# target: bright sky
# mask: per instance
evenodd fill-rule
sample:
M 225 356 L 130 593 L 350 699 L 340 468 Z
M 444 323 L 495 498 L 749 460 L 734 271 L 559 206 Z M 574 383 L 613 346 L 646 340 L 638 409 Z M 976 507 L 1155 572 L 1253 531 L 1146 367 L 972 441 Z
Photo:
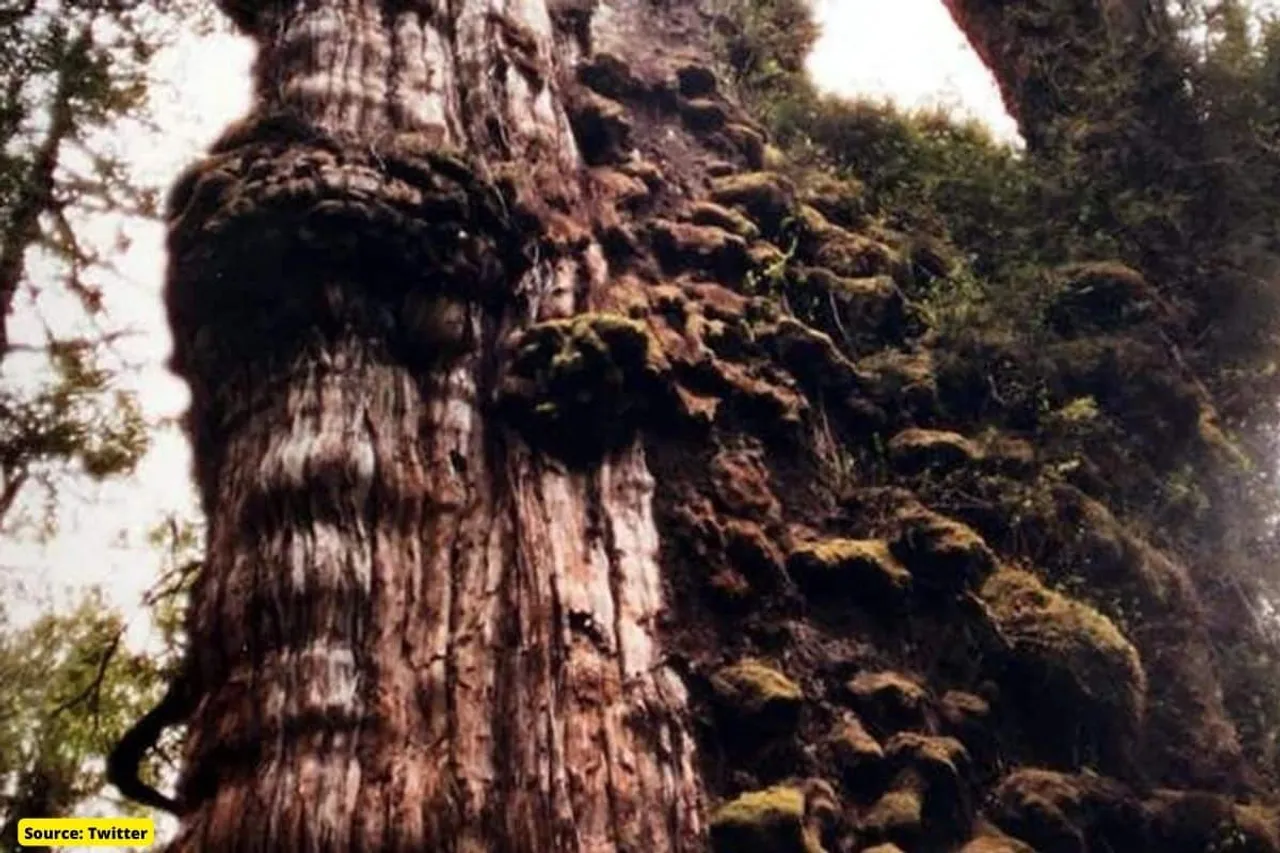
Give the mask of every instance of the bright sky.
M 812 73 L 823 87 L 840 93 L 890 97 L 909 106 L 944 101 L 987 122 L 1000 137 L 1014 138 L 1013 124 L 1003 111 L 993 82 L 937 0 L 817 0 L 817 12 L 825 32 L 811 60 Z M 145 533 L 170 510 L 194 518 L 196 511 L 190 483 L 190 453 L 184 439 L 175 430 L 160 436 L 135 478 L 80 491 L 59 505 L 59 530 L 53 541 L 8 543 L 0 567 L 28 582 L 29 589 L 52 589 L 55 602 L 63 599 L 63 590 L 101 582 L 114 602 L 132 612 L 158 570 L 157 556 L 145 545 Z M 160 136 L 133 134 L 124 143 L 141 172 L 167 185 L 229 123 L 247 112 L 251 43 L 231 35 L 192 39 L 159 57 L 161 75 L 172 87 L 157 94 L 156 112 L 164 126 Z M 132 247 L 119 258 L 125 276 L 108 289 L 108 309 L 114 325 L 136 327 L 142 334 L 127 342 L 128 355 L 145 366 L 128 383 L 139 390 L 145 409 L 154 416 L 179 416 L 187 404 L 187 389 L 163 367 L 171 344 L 160 299 L 164 263 L 162 230 L 157 224 L 131 227 Z M 34 308 L 19 306 L 15 339 L 31 338 L 36 329 Z M 50 302 L 39 306 L 44 316 L 55 319 L 67 309 Z M 139 642 L 146 634 L 141 623 L 131 638 Z

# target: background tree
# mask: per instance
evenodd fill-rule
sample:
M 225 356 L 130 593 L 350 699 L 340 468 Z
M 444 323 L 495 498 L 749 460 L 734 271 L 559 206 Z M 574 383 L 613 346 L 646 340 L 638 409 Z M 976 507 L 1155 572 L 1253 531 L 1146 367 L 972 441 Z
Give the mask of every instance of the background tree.
M 139 222 L 154 217 L 157 191 L 129 171 L 118 149 L 121 133 L 147 126 L 152 56 L 192 21 L 179 4 L 30 1 L 0 9 L 0 35 L 6 48 L 0 60 L 0 544 L 0 552 L 11 558 L 22 536 L 54 536 L 58 504 L 83 476 L 95 481 L 130 474 L 147 448 L 152 427 L 120 378 L 131 367 L 115 346 L 130 333 L 105 314 L 104 288 L 120 281 L 114 260 Z M 125 639 L 126 620 L 95 587 L 83 591 L 68 609 L 40 603 L 41 578 L 19 576 L 6 564 L 0 637 L 0 678 L 6 684 L 0 728 L 0 848 L 16 849 L 16 822 L 25 817 L 60 815 L 101 804 L 106 793 L 102 763 L 128 723 L 153 702 L 168 675 L 167 653 L 132 651 Z M 155 613 L 170 647 L 177 640 L 172 618 Z M 177 606 L 171 590 L 151 601 L 164 612 Z M 152 776 L 160 766 L 152 759 L 143 771 Z

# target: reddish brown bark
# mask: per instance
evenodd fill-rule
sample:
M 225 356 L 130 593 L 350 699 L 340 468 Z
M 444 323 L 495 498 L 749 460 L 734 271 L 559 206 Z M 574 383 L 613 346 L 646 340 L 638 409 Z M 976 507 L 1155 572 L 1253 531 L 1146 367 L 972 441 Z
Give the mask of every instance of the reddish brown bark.
M 489 414 L 505 341 L 534 320 L 571 314 L 602 298 L 610 268 L 584 228 L 580 156 L 561 101 L 573 37 L 555 32 L 544 0 L 387 6 L 368 0 L 323 1 L 230 10 L 261 44 L 255 116 L 225 137 L 175 192 L 169 303 L 178 347 L 174 364 L 193 385 L 192 427 L 210 533 L 207 566 L 191 605 L 192 677 L 198 703 L 190 725 L 181 795 L 191 808 L 172 850 L 538 851 L 693 850 L 701 844 L 700 807 L 682 685 L 665 667 L 654 636 L 661 597 L 650 473 L 634 440 L 603 461 L 573 472 L 535 452 Z M 625 32 L 633 11 L 619 4 L 609 26 Z

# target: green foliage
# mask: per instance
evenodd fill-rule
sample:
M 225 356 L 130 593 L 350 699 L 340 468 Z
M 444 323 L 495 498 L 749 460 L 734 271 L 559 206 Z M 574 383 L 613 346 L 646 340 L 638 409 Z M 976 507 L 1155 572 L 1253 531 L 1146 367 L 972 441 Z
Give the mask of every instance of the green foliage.
M 22 486 L 34 480 L 52 491 L 56 478 L 73 470 L 97 479 L 131 472 L 149 443 L 147 427 L 134 394 L 114 388 L 114 376 L 98 364 L 98 355 L 91 344 L 54 343 L 49 352 L 55 373 L 53 381 L 29 392 L 0 385 L 0 521 L 4 521 Z
M 17 624 L 0 605 L 0 699 L 0 851 L 17 850 L 13 835 L 20 817 L 67 815 L 92 800 L 107 800 L 115 813 L 143 815 L 147 811 L 133 804 L 111 799 L 104 777 L 105 758 L 128 727 L 155 705 L 180 666 L 185 639 L 183 621 L 187 595 L 201 565 L 196 558 L 203 539 L 197 526 L 172 517 L 151 532 L 149 543 L 164 555 L 165 569 L 143 601 L 144 608 L 134 618 L 149 617 L 158 635 L 147 650 L 131 649 L 126 634 L 130 626 L 121 613 L 110 606 L 97 586 L 84 591 L 76 606 L 64 612 L 49 612 L 26 624 Z M 154 785 L 173 772 L 181 732 L 167 732 L 158 748 L 144 761 L 141 771 L 144 781 Z
M 110 337 L 97 328 L 105 306 L 104 284 L 114 270 L 113 257 L 128 246 L 130 226 L 157 215 L 158 187 L 138 180 L 121 155 L 118 132 L 147 126 L 152 57 L 183 29 L 205 17 L 190 0 L 21 0 L 0 10 L 0 41 L 6 46 L 0 59 L 0 368 L 0 523 L 25 485 L 42 483 L 50 500 L 59 475 L 74 471 L 96 479 L 129 472 L 146 446 L 146 429 L 135 397 L 119 390 L 109 356 Z M 103 243 L 101 225 L 116 220 L 116 239 Z M 44 326 L 38 343 L 31 330 Z
M 29 626 L 15 630 L 4 613 L 0 611 L 0 678 L 6 689 L 0 696 L 0 790 L 7 793 L 0 797 L 0 849 L 16 849 L 14 834 L 18 817 L 61 815 L 103 787 L 102 768 L 92 759 L 101 759 L 131 722 L 157 700 L 162 688 L 161 667 L 150 656 L 126 651 L 121 642 L 126 625 L 121 615 L 108 607 L 99 591 L 93 588 L 70 613 L 45 615 Z

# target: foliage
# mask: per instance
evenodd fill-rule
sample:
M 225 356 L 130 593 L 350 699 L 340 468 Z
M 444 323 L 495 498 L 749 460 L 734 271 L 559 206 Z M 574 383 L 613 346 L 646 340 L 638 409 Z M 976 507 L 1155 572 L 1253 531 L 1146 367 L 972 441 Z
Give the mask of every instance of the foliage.
M 137 398 L 122 387 L 113 336 L 100 331 L 107 304 L 103 286 L 115 272 L 112 259 L 128 247 L 130 230 L 142 219 L 156 217 L 159 188 L 139 180 L 125 163 L 119 142 L 124 131 L 147 129 L 152 58 L 182 29 L 206 20 L 196 4 L 181 0 L 19 0 L 0 9 L 0 37 L 6 47 L 0 59 L 0 523 L 30 484 L 41 485 L 52 503 L 55 488 L 70 474 L 98 479 L 130 473 L 147 447 L 149 432 Z M 166 644 L 161 654 L 130 650 L 125 640 L 126 622 L 97 588 L 88 589 L 74 608 L 23 621 L 21 603 L 9 588 L 0 612 L 0 809 L 0 849 L 13 849 L 17 820 L 24 816 L 65 814 L 103 794 L 103 759 L 123 731 L 157 700 L 175 659 L 182 584 L 172 580 L 147 601 Z M 161 773 L 164 755 L 149 760 L 146 774 Z M 115 225 L 114 239 L 103 239 L 103 225 Z
M 0 151 L 0 523 L 25 485 L 41 484 L 50 503 L 58 475 L 77 470 L 94 478 L 129 473 L 146 447 L 147 434 L 136 398 L 119 387 L 113 337 L 100 331 L 100 320 L 105 308 L 104 285 L 115 271 L 113 258 L 129 246 L 129 232 L 139 220 L 156 217 L 159 187 L 142 182 L 131 172 L 119 148 L 122 132 L 147 128 L 152 58 L 183 29 L 206 19 L 191 0 L 18 0 L 0 12 Z M 114 240 L 101 226 L 115 224 Z
M 18 850 L 14 838 L 18 818 L 66 815 L 95 799 L 107 803 L 113 813 L 144 814 L 140 806 L 109 798 L 104 779 L 105 757 L 128 727 L 156 703 L 179 667 L 185 642 L 182 628 L 185 599 L 200 564 L 193 558 L 201 541 L 198 527 L 171 518 L 152 532 L 149 543 L 166 555 L 166 569 L 146 597 L 140 616 L 149 617 L 158 634 L 158 648 L 131 650 L 126 633 L 130 627 L 121 613 L 109 605 L 99 587 L 86 589 L 77 605 L 66 612 L 46 613 L 27 625 L 17 625 L 8 611 L 0 607 L 0 679 L 7 688 L 0 696 L 0 851 Z M 171 731 L 142 767 L 143 779 L 152 785 L 173 772 L 180 734 Z
M 129 652 L 120 647 L 126 625 L 120 614 L 111 610 L 95 588 L 70 613 L 45 615 L 28 627 L 14 631 L 5 615 L 0 612 L 0 676 L 7 688 L 0 700 L 0 780 L 6 793 L 0 800 L 4 830 L 0 834 L 0 849 L 17 849 L 15 838 L 17 818 L 66 814 L 81 801 L 103 787 L 102 769 L 94 759 L 101 759 L 126 727 L 157 699 L 162 685 L 160 666 L 147 655 Z
M 96 479 L 130 472 L 147 447 L 148 432 L 135 396 L 113 387 L 113 376 L 98 364 L 96 349 L 87 342 L 55 343 L 49 348 L 57 378 L 52 384 L 39 386 L 29 394 L 0 384 L 0 522 L 4 522 L 22 487 L 33 480 L 42 484 L 51 495 L 55 479 L 73 469 Z

